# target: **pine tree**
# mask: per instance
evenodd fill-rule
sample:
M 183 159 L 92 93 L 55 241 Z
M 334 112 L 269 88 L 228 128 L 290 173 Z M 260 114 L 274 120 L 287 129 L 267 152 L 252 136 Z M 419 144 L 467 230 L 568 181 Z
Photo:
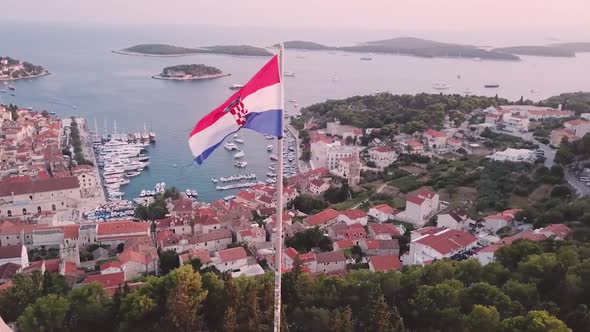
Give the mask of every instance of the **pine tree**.
M 226 309 L 224 316 L 223 329 L 223 330 L 227 332 L 233 332 L 237 331 L 237 322 L 236 311 L 234 307 L 231 306 Z
M 342 324 L 343 323 L 342 318 L 342 314 L 340 310 L 336 309 L 335 308 L 332 312 L 332 316 L 330 320 L 330 331 L 333 332 L 341 332 L 343 327 Z
M 258 292 L 255 286 L 252 286 L 248 293 L 247 306 L 247 319 L 248 319 L 247 323 L 248 331 L 253 332 L 259 331 L 260 327 L 260 320 L 261 314 L 259 309 L 258 296 Z
M 353 314 L 352 310 L 350 306 L 346 306 L 342 314 L 342 332 L 354 332 L 355 330 L 355 324 L 353 318 Z
M 371 313 L 371 320 L 370 324 L 371 328 L 370 331 L 381 332 L 390 331 L 392 330 L 391 317 L 391 313 L 388 308 L 383 295 L 379 289 L 373 296 L 373 301 Z

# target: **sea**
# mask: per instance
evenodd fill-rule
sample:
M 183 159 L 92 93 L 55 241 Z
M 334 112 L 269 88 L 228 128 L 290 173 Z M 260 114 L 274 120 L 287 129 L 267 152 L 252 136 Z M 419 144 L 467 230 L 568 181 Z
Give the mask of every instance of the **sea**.
M 41 78 L 13 82 L 16 96 L 0 93 L 0 102 L 54 112 L 61 117 L 84 116 L 92 130 L 96 121 L 99 134 L 113 133 L 116 122 L 117 132 L 142 131 L 144 126 L 157 133 L 157 142 L 148 148 L 152 164 L 123 189 L 127 198 L 135 198 L 142 189 L 153 189 L 156 183 L 163 182 L 182 191 L 188 188 L 198 190 L 200 201 L 209 201 L 236 193 L 236 191 L 217 191 L 211 179 L 241 173 L 256 173 L 259 179 L 265 180 L 270 160 L 266 147 L 271 142 L 255 132 L 244 130 L 239 134 L 245 141 L 243 148 L 248 166 L 244 169 L 235 169 L 233 154 L 220 147 L 202 166 L 195 165 L 187 143 L 188 135 L 198 120 L 225 100 L 232 92 L 227 88 L 234 83 L 245 83 L 269 58 L 202 54 L 179 57 L 152 57 L 119 55 L 110 51 L 145 43 L 163 43 L 181 46 L 233 45 L 242 44 L 269 47 L 281 40 L 310 40 L 335 45 L 349 45 L 357 42 L 404 36 L 414 36 L 443 41 L 503 46 L 518 43 L 508 31 L 503 34 L 487 33 L 485 38 L 477 34 L 456 32 L 327 30 L 311 29 L 185 25 L 115 25 L 0 22 L 0 54 L 42 65 L 52 74 Z M 439 93 L 432 84 L 445 83 L 451 85 L 444 93 L 464 93 L 468 88 L 472 94 L 491 96 L 497 95 L 514 100 L 522 97 L 536 101 L 562 93 L 590 89 L 590 53 L 580 54 L 574 58 L 558 58 L 523 56 L 521 61 L 514 62 L 445 58 L 428 59 L 409 56 L 316 51 L 288 51 L 285 60 L 285 70 L 295 72 L 296 77 L 285 77 L 285 99 L 294 99 L 302 107 L 327 100 L 374 93 L 378 91 L 398 94 Z M 206 81 L 164 81 L 150 78 L 167 66 L 188 63 L 203 64 L 216 67 L 232 76 Z M 540 44 L 556 41 L 553 36 L 535 35 L 526 39 Z M 494 82 L 500 83 L 499 89 L 485 89 L 484 84 Z M 287 111 L 297 113 L 293 103 L 286 102 Z M 364 56 L 373 57 L 371 61 L 359 60 Z

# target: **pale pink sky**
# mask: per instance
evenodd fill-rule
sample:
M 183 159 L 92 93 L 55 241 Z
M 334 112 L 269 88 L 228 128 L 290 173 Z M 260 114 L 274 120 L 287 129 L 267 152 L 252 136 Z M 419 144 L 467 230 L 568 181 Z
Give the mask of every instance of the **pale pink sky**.
M 18 0 L 2 0 L 0 18 L 32 21 L 112 23 L 207 24 L 265 26 L 274 27 L 320 27 L 345 28 L 423 30 L 510 29 L 577 31 L 590 31 L 590 0 L 380 0 L 173 0 L 50 0 L 40 1 Z

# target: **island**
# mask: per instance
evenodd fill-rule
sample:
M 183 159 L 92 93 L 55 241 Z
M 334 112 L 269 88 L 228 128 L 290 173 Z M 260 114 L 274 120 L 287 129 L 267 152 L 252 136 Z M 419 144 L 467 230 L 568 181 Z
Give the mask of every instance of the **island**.
M 34 78 L 44 76 L 50 74 L 47 70 L 40 66 L 34 65 L 28 62 L 18 60 L 8 57 L 0 57 L 0 81 L 4 81 L 26 79 Z
M 274 54 L 263 48 L 246 45 L 224 45 L 200 47 L 192 48 L 182 47 L 164 44 L 140 44 L 120 50 L 111 52 L 118 54 L 129 55 L 156 56 L 182 56 L 194 54 L 216 54 L 240 56 L 271 56 Z
M 563 49 L 571 50 L 572 51 L 578 53 L 590 52 L 590 42 L 572 42 L 570 43 L 557 43 L 549 45 L 549 46 L 556 47 Z
M 495 48 L 491 51 L 501 52 L 504 53 L 524 55 L 540 56 L 557 57 L 575 57 L 576 52 L 570 49 L 554 46 L 514 46 L 510 47 Z
M 202 64 L 185 64 L 173 66 L 165 67 L 159 75 L 151 76 L 156 79 L 175 80 L 195 80 L 212 79 L 221 77 L 225 76 L 229 76 L 229 74 L 224 74 L 220 69 Z
M 518 56 L 492 50 L 488 50 L 471 45 L 467 45 L 446 43 L 410 37 L 397 38 L 366 42 L 358 45 L 337 47 L 324 45 L 308 41 L 288 41 L 284 43 L 286 49 L 322 50 L 343 51 L 347 52 L 366 53 L 396 54 L 409 55 L 432 58 L 437 57 L 451 57 L 489 59 L 492 60 L 521 60 Z

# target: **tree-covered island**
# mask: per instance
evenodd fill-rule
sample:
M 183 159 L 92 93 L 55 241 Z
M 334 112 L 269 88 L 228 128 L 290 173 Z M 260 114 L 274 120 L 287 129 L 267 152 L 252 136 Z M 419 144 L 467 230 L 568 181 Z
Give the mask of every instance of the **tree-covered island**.
M 111 51 L 114 53 L 128 55 L 162 56 L 180 56 L 194 54 L 217 54 L 241 56 L 272 56 L 272 53 L 263 48 L 246 45 L 230 45 L 212 46 L 191 48 L 174 46 L 165 44 L 140 44 L 117 51 Z
M 0 81 L 11 80 L 25 79 L 38 77 L 48 75 L 49 73 L 47 70 L 40 66 L 34 65 L 28 62 L 18 60 L 8 57 L 0 57 Z
M 184 64 L 173 66 L 165 67 L 159 75 L 152 76 L 157 79 L 180 80 L 191 80 L 210 79 L 217 78 L 229 75 L 230 74 L 224 74 L 220 69 L 202 64 Z

